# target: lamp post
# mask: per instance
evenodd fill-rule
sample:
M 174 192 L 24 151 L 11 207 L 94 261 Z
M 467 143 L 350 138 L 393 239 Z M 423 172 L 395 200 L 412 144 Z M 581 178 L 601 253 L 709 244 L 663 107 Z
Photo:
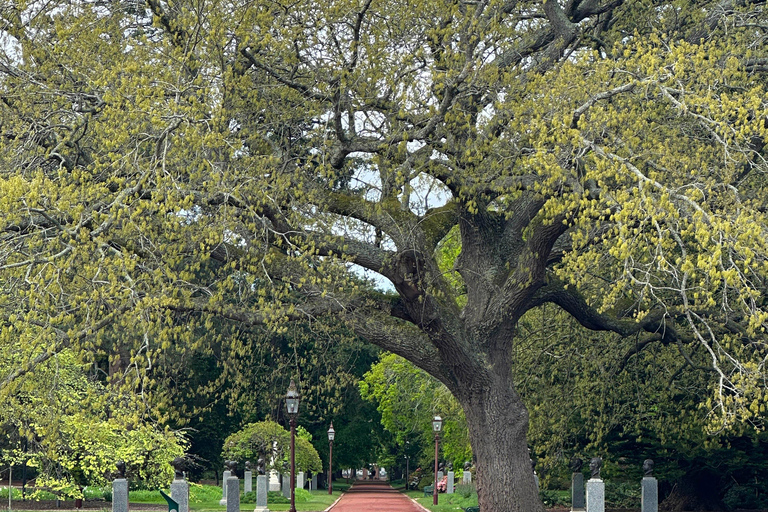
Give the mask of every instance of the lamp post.
M 435 435 L 435 453 L 434 474 L 433 497 L 433 505 L 437 505 L 438 503 L 437 474 L 438 476 L 438 457 L 439 435 L 441 430 L 442 424 L 442 418 L 437 414 L 433 419 L 432 424 Z
M 333 443 L 335 436 L 335 432 L 332 422 L 328 430 L 329 450 L 329 462 L 328 485 L 328 494 L 332 494 L 332 451 Z
M 287 411 L 290 421 L 290 431 L 291 435 L 290 442 L 290 506 L 289 512 L 296 512 L 295 503 L 295 440 L 296 418 L 298 413 L 299 401 L 299 396 L 293 378 L 290 382 L 285 398 Z
M 410 490 L 409 489 L 409 477 L 408 479 L 409 471 L 409 453 L 408 455 L 409 447 L 409 441 L 405 441 L 406 461 L 406 477 L 405 479 L 406 491 Z

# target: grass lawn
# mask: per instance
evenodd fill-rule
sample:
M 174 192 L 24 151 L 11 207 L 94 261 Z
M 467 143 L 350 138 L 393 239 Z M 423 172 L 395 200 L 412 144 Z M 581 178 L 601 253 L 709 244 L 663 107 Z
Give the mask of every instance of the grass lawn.
M 310 491 L 312 492 L 305 491 L 309 496 L 307 501 L 303 501 L 297 500 L 295 505 L 297 511 L 316 512 L 323 511 L 340 497 L 341 491 L 336 489 L 334 484 L 334 491 L 332 495 L 328 495 L 327 490 Z M 226 507 L 219 505 L 219 500 L 213 500 L 196 503 L 190 503 L 190 510 L 197 512 L 221 512 L 226 510 Z M 272 511 L 287 511 L 290 507 L 290 503 L 278 503 L 268 502 L 268 508 Z M 240 511 L 252 512 L 255 507 L 255 503 L 240 503 Z
M 350 486 L 346 481 L 334 482 L 334 492 L 330 496 L 326 490 L 308 491 L 304 490 L 297 493 L 296 510 L 300 512 L 320 512 L 325 510 L 341 496 L 342 492 Z M 190 488 L 190 510 L 196 512 L 224 512 L 226 507 L 218 504 L 223 494 L 221 488 L 216 486 L 204 486 L 192 484 Z M 129 503 L 153 504 L 163 508 L 167 507 L 167 503 L 158 491 L 141 490 L 129 492 Z M 290 503 L 279 503 L 267 502 L 270 510 L 279 512 L 289 510 Z M 252 512 L 255 507 L 255 503 L 240 503 L 240 512 Z M 25 512 L 24 502 L 13 502 L 13 512 Z M 111 502 L 103 502 L 102 510 L 107 511 L 111 510 Z
M 425 497 L 423 491 L 408 491 L 404 493 L 412 498 L 415 498 L 417 502 L 432 512 L 438 512 L 461 511 L 462 508 L 478 505 L 477 495 L 473 493 L 470 497 L 465 498 L 459 494 L 452 494 L 438 493 L 438 505 L 433 505 L 433 499 L 432 495 Z

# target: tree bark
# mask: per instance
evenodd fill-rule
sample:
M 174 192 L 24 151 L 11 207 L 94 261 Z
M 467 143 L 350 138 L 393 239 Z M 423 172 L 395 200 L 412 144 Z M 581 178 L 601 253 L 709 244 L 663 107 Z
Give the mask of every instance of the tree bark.
M 456 393 L 465 412 L 476 466 L 476 484 L 481 512 L 541 512 L 543 508 L 536 487 L 527 444 L 528 412 L 519 395 L 514 389 L 510 372 L 499 375 L 492 375 L 490 385 L 486 386 L 467 384 L 463 391 Z

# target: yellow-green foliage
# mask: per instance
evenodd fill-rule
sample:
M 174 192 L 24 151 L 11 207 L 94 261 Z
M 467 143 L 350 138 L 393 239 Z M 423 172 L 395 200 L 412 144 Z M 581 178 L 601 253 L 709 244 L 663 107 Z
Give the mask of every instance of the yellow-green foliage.
M 383 354 L 359 383 L 361 396 L 377 405 L 383 427 L 393 434 L 401 447 L 421 437 L 422 446 L 431 447 L 434 434 L 432 430 L 432 419 L 438 413 L 444 420 L 441 437 L 442 458 L 450 461 L 459 467 L 465 462 L 472 459 L 465 417 L 461 407 L 445 386 L 422 370 L 417 368 L 413 364 L 394 354 Z M 434 457 L 432 449 L 427 447 L 424 459 Z
M 582 300 L 592 316 L 611 319 L 611 330 L 659 338 L 673 326 L 686 351 L 698 346 L 712 372 L 710 410 L 713 428 L 762 419 L 765 402 L 765 278 L 768 274 L 764 143 L 768 137 L 764 46 L 756 29 L 767 15 L 748 4 L 725 13 L 716 2 L 657 2 L 633 0 L 579 18 L 556 2 L 511 2 L 302 0 L 290 4 L 228 0 L 93 4 L 12 0 L 0 9 L 0 311 L 3 347 L 13 346 L 13 362 L 0 373 L 0 401 L 15 391 L 14 381 L 66 349 L 109 373 L 110 392 L 139 398 L 162 424 L 175 414 L 159 393 L 157 366 L 185 360 L 193 350 L 236 358 L 247 352 L 233 323 L 261 326 L 283 336 L 295 319 L 314 327 L 317 316 L 332 311 L 376 344 L 420 360 L 445 349 L 443 363 L 457 354 L 480 370 L 509 373 L 497 354 L 510 352 L 517 320 L 536 302 L 538 290 L 557 288 Z M 348 271 L 353 263 L 374 271 L 395 286 L 399 299 L 376 293 Z M 545 31 L 564 19 L 576 35 L 559 49 L 567 34 Z M 459 389 L 456 367 L 444 364 L 445 380 Z M 136 425 L 148 409 L 136 407 L 126 411 Z M 563 231 L 553 247 L 545 234 Z
M 20 465 L 25 463 L 38 471 L 36 485 L 66 497 L 81 497 L 80 486 L 89 485 L 96 486 L 109 484 L 116 470 L 115 463 L 121 460 L 126 463 L 128 476 L 133 485 L 154 488 L 165 486 L 174 475 L 169 461 L 184 454 L 185 443 L 183 434 L 164 429 L 147 420 L 135 421 L 138 404 L 130 397 L 113 392 L 94 380 L 85 371 L 88 366 L 78 361 L 68 349 L 37 367 L 33 378 L 27 376 L 17 379 L 12 386 L 13 392 L 5 398 L 4 411 L 0 427 L 10 432 L 0 456 L 6 464 Z M 12 360 L 0 356 L 0 366 L 5 374 L 15 367 Z

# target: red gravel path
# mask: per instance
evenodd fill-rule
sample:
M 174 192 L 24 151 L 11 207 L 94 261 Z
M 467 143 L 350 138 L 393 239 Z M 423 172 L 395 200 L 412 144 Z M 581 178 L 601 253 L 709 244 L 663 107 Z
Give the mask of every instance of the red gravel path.
M 328 512 L 424 512 L 424 509 L 415 504 L 411 499 L 392 488 L 387 482 L 365 481 L 357 481 Z

